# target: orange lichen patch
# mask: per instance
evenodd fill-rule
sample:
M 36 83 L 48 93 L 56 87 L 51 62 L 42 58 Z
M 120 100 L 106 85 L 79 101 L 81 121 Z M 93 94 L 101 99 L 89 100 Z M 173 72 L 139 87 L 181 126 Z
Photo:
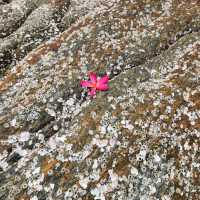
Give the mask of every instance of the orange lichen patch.
M 192 64 L 194 60 L 198 60 L 200 48 L 200 45 L 196 44 L 195 47 L 196 49 L 194 51 L 190 52 L 185 55 L 184 54 L 183 61 L 184 63 L 185 61 L 188 67 L 192 66 Z M 195 72 L 196 69 L 197 68 L 193 69 Z M 184 73 L 184 70 L 183 71 Z
M 27 63 L 30 65 L 34 65 L 35 64 L 40 60 L 41 56 L 45 54 L 46 53 L 48 52 L 44 50 L 46 49 L 42 48 L 44 49 L 39 49 L 41 50 L 36 52 L 38 53 L 32 53 L 30 54 L 28 60 L 27 58 Z
M 1 153 L 5 150 L 9 151 L 7 152 L 11 151 L 12 147 L 11 145 L 5 144 L 2 142 L 2 138 L 3 139 L 1 135 L 0 137 L 1 140 L 0 145 L 0 153 Z M 4 135 L 3 137 L 5 137 Z
M 179 170 L 180 166 L 180 162 L 179 162 L 181 159 L 179 154 L 178 149 L 172 148 L 168 149 L 167 150 L 167 154 L 166 159 L 169 160 L 173 158 L 175 158 L 176 162 L 175 164 L 177 169 L 178 168 Z
M 7 88 L 13 84 L 13 82 L 15 82 L 18 76 L 18 74 L 22 73 L 21 72 L 21 70 L 20 65 L 18 68 L 17 66 L 16 73 L 12 73 L 11 71 L 8 72 L 6 77 L 5 77 L 3 81 L 0 81 L 0 91 L 2 92 L 7 89 Z
M 35 52 L 31 53 L 30 54 L 26 61 L 28 61 L 26 62 L 30 65 L 33 65 L 37 63 L 41 58 L 41 56 L 45 55 L 46 54 L 48 53 L 46 52 L 52 51 L 59 50 L 57 49 L 61 46 L 61 42 L 62 42 L 60 38 L 57 38 L 56 40 L 50 43 L 39 46 Z
M 28 195 L 23 193 L 24 194 L 22 194 L 15 200 L 30 200 L 30 197 Z
M 59 161 L 57 160 L 49 157 L 45 157 L 42 161 L 41 166 L 41 172 L 45 175 L 43 176 L 47 176 L 47 175 L 49 171 L 54 169 L 55 165 L 61 161 Z
M 118 162 L 115 169 L 115 173 L 119 176 L 128 176 L 129 172 L 129 170 L 128 166 L 129 162 L 127 158 L 124 158 Z
M 113 167 L 112 166 L 113 159 L 111 158 L 110 157 L 107 161 L 105 169 L 102 169 L 101 173 L 100 171 L 100 178 L 96 181 L 91 182 L 89 183 L 89 187 L 94 188 L 92 187 L 96 187 L 96 185 L 100 183 L 102 181 L 104 181 L 108 179 L 109 178 L 109 174 L 108 170 Z
M 22 106 L 27 107 L 27 108 L 32 106 L 35 99 L 36 99 L 36 95 L 35 94 L 37 93 L 38 89 L 41 85 L 41 84 L 36 88 L 31 88 L 24 99 L 20 99 L 17 104 Z M 12 111 L 11 111 L 13 115 L 17 113 L 17 110 L 16 112 L 14 108 Z
M 154 108 L 152 102 L 144 102 L 146 103 L 141 103 L 136 106 L 135 109 L 135 113 L 138 115 L 144 114 L 146 112 L 151 112 Z
M 174 99 L 174 102 L 170 105 L 172 108 L 172 112 L 175 113 L 178 108 L 183 104 L 184 100 L 180 98 Z
M 72 185 L 77 184 L 78 186 L 77 176 L 76 178 L 74 173 L 71 173 L 74 167 L 74 163 L 70 162 L 64 162 L 62 165 L 62 169 L 61 169 L 63 172 L 62 176 L 60 180 L 60 186 L 62 186 L 63 188 L 67 185 L 66 184 Z M 58 177 L 60 176 L 60 172 L 58 170 L 57 174 L 58 172 Z
M 194 184 L 196 185 L 200 185 L 200 175 L 199 171 L 194 169 L 192 175 L 192 179 Z
M 93 123 L 94 125 L 94 120 L 89 116 L 85 116 L 83 120 L 82 121 L 82 126 L 84 127 L 88 127 L 92 125 Z
M 68 161 L 69 162 L 63 162 L 62 165 L 62 169 L 64 172 L 64 178 L 66 179 L 70 178 L 68 177 L 72 175 L 71 172 L 71 168 L 72 170 L 74 166 L 72 162 Z
M 17 73 L 8 72 L 3 81 L 0 81 L 0 91 L 2 92 L 8 88 L 9 87 L 16 82 L 18 76 Z M 22 72 L 21 71 L 21 66 L 18 66 L 17 69 L 18 73 Z
M 62 42 L 66 40 L 73 32 L 75 32 L 80 29 L 84 27 L 89 25 L 92 26 L 93 24 L 94 23 L 92 18 L 88 16 L 88 17 L 83 20 L 85 21 L 81 21 L 76 24 L 72 26 L 65 32 L 60 36 L 61 37 L 56 40 L 56 41 L 60 40 L 60 42 Z M 49 47 L 49 44 L 46 46 Z
M 115 108 L 112 112 L 112 116 L 116 117 L 120 116 L 121 113 L 123 109 L 120 107 L 121 106 L 117 104 L 116 109 Z
M 109 177 L 108 169 L 107 168 L 103 170 L 100 174 L 100 179 L 97 181 L 92 183 L 95 185 L 98 185 L 96 184 L 100 183 L 100 181 L 108 179 Z
M 189 99 L 189 100 L 193 102 L 195 106 L 193 106 L 197 109 L 200 109 L 200 92 L 199 92 L 195 93 L 195 94 L 190 96 Z
M 189 120 L 189 117 L 185 115 L 182 115 L 180 120 L 178 122 L 177 120 L 177 124 L 176 122 L 178 128 L 183 129 L 190 128 L 191 126 L 191 124 Z
M 58 38 L 58 40 L 53 42 L 49 44 L 49 49 L 54 51 L 59 50 L 57 49 L 61 46 L 61 42 Z
M 200 128 L 200 119 L 196 119 L 198 120 L 195 120 L 194 128 Z
M 48 49 L 43 45 L 44 46 L 40 46 L 37 50 L 36 52 L 30 53 L 30 54 L 29 56 L 26 60 L 29 65 L 33 65 L 37 63 L 41 58 L 41 56 L 46 54 Z M 59 44 L 58 42 L 56 46 L 59 46 Z M 55 40 L 54 42 L 54 47 L 55 45 Z M 54 48 L 55 50 L 55 47 Z
M 173 78 L 172 76 L 168 82 L 170 82 L 173 86 L 173 87 L 177 86 L 181 88 L 181 87 L 185 87 L 188 83 L 187 81 L 187 77 L 181 78 L 180 79 L 180 75 L 174 75 Z
M 162 87 L 158 90 L 165 96 L 170 96 L 172 93 L 172 88 L 165 86 Z
M 151 113 L 154 109 L 154 108 L 153 104 L 149 101 L 148 102 L 140 103 L 136 105 L 134 109 L 134 113 L 131 112 L 131 121 L 134 121 L 138 119 L 142 119 L 146 120 L 147 115 L 151 115 Z
M 173 11 L 174 14 L 168 17 L 168 16 L 163 18 L 162 16 L 162 18 L 158 18 L 158 20 L 156 20 L 156 25 L 160 26 L 160 25 L 164 23 L 171 22 L 175 20 L 176 21 L 182 16 L 184 15 L 184 21 L 183 21 L 179 23 L 188 22 L 192 20 L 192 17 L 196 16 L 198 13 L 199 9 L 198 2 L 195 7 L 194 5 L 196 4 L 190 4 L 183 2 L 185 3 L 180 4 L 179 6 L 175 6 L 175 9 Z M 185 15 L 186 9 L 187 11 L 187 15 Z M 171 25 L 174 25 L 174 23 L 171 23 Z M 196 2 L 198 1 L 193 1 Z

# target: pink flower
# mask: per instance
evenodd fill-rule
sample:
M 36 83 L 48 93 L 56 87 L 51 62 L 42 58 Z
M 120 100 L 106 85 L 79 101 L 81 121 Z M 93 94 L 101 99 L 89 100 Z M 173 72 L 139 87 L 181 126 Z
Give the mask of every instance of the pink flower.
M 109 89 L 108 84 L 109 79 L 108 75 L 106 75 L 100 78 L 101 77 L 97 77 L 97 75 L 95 73 L 91 72 L 90 71 L 89 76 L 90 80 L 82 80 L 80 83 L 81 87 L 88 88 L 89 88 L 89 90 L 88 94 L 91 96 L 95 96 L 97 90 L 101 91 L 105 91 Z

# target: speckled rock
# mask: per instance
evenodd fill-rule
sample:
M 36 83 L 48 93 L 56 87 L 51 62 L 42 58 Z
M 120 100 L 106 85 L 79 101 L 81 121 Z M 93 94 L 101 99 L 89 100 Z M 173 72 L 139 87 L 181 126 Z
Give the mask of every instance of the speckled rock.
M 45 133 L 41 130 L 34 134 L 22 132 L 19 137 L 13 137 L 8 140 L 14 145 L 12 154 L 3 158 L 1 165 L 4 171 L 1 175 L 2 181 L 1 195 L 6 195 L 6 199 L 12 199 L 14 193 L 16 199 L 24 198 L 53 199 L 152 199 L 199 199 L 199 177 L 200 173 L 199 168 L 200 161 L 199 156 L 200 119 L 199 115 L 200 79 L 199 51 L 200 47 L 199 41 L 200 33 L 192 33 L 182 38 L 165 52 L 145 64 L 123 72 L 110 82 L 110 91 L 98 95 L 94 101 L 86 100 L 79 111 L 70 122 L 64 120 L 61 128 L 46 142 L 44 138 Z M 14 152 L 22 157 L 16 162 L 11 156 Z M 38 141 L 34 141 L 36 136 Z M 34 146 L 29 145 L 34 142 Z
M 69 199 L 92 199 L 169 200 L 199 200 L 200 192 L 200 87 L 200 57 L 199 6 L 198 1 L 167 1 L 123 1 L 116 1 L 111 8 L 105 9 L 95 15 L 89 14 L 81 18 L 57 38 L 42 45 L 26 57 L 21 63 L 8 73 L 0 83 L 1 94 L 0 99 L 0 132 L 2 145 L 9 146 L 8 150 L 2 152 L 0 163 L 1 170 L 0 199 L 26 199 L 31 200 L 54 199 L 58 200 Z M 87 97 L 86 92 L 79 87 L 79 82 L 91 70 L 100 74 L 109 73 L 111 78 L 109 91 L 98 93 L 94 100 Z
M 92 17 L 88 14 L 76 23 L 71 26 L 67 31 L 63 33 L 57 38 L 42 45 L 32 52 L 18 65 L 13 68 L 4 78 L 0 83 L 0 90 L 1 94 L 0 101 L 0 132 L 5 133 L 0 135 L 4 136 L 25 130 L 39 129 L 46 120 L 52 118 L 57 113 L 47 112 L 60 108 L 59 98 L 69 99 L 71 97 L 80 100 L 81 96 L 79 84 L 80 79 L 90 70 L 96 71 L 100 74 L 105 72 L 110 73 L 112 77 L 124 70 L 141 64 L 165 50 L 170 43 L 174 42 L 180 37 L 189 32 L 194 32 L 199 30 L 199 5 L 193 1 L 189 2 L 187 1 L 180 5 L 175 1 L 170 8 L 171 12 L 166 12 L 166 6 L 164 2 L 143 2 L 139 1 L 134 3 L 127 1 L 120 1 L 107 10 Z M 11 121 L 16 122 L 11 125 Z M 184 13 L 187 9 L 187 14 Z
M 69 0 L 14 0 L 0 7 L 0 79 L 9 67 L 10 69 L 23 58 L 32 50 L 38 46 L 43 42 L 59 34 L 63 29 L 60 25 L 63 18 L 69 5 Z

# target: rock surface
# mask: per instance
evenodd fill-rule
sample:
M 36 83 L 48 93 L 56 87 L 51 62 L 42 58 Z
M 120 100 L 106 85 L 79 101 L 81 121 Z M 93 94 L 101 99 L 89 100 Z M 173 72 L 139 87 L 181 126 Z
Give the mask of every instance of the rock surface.
M 0 78 L 5 72 L 8 68 L 12 68 L 19 61 L 29 52 L 43 42 L 46 41 L 52 37 L 58 35 L 63 29 L 60 25 L 69 5 L 69 0 L 13 0 L 13 1 L 0 7 Z
M 62 25 L 66 30 L 55 38 L 43 43 L 33 51 L 28 54 L 18 65 L 12 65 L 0 82 L 0 132 L 1 146 L 0 199 L 21 199 L 33 200 L 54 199 L 58 200 L 67 199 L 106 199 L 157 200 L 199 200 L 200 192 L 200 74 L 200 4 L 198 0 L 183 1 L 169 0 L 171 1 L 126 0 L 100 1 L 94 10 L 95 0 L 81 0 L 78 5 L 73 0 L 64 19 L 74 19 Z M 95 99 L 88 98 L 86 91 L 80 88 L 79 83 L 81 79 L 86 78 L 88 71 L 95 71 L 99 76 L 106 73 L 110 75 L 110 89 L 106 92 L 99 92 Z

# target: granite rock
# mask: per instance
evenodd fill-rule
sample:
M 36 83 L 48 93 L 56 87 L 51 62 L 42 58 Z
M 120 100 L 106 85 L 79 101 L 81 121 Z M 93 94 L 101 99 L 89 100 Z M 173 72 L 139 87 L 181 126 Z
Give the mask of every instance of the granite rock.
M 2 151 L 0 163 L 0 199 L 26 199 L 31 200 L 54 199 L 58 200 L 67 199 L 106 199 L 157 200 L 199 200 L 200 192 L 200 159 L 199 155 L 200 151 L 200 47 L 199 16 L 200 6 L 198 1 L 136 1 L 112 0 L 112 6 L 103 3 L 95 10 L 90 9 L 69 26 L 67 30 L 54 39 L 42 44 L 29 54 L 17 65 L 7 72 L 0 82 L 0 132 Z M 86 78 L 88 71 L 94 71 L 99 75 L 110 74 L 109 90 L 105 92 L 98 92 L 96 98 L 92 99 L 87 96 L 87 91 L 81 89 L 79 83 L 81 79 Z M 89 5 L 96 1 L 85 1 Z

